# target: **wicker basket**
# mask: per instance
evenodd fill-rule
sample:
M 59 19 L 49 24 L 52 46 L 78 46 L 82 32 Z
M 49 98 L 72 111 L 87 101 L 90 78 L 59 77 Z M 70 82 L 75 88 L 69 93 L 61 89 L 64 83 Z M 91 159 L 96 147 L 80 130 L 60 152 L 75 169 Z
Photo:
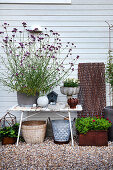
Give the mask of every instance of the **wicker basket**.
M 32 121 L 28 121 L 22 122 L 22 134 L 26 143 L 30 143 L 32 144 L 36 143 L 40 143 L 44 141 L 46 130 L 46 121 L 40 121 L 30 120 Z

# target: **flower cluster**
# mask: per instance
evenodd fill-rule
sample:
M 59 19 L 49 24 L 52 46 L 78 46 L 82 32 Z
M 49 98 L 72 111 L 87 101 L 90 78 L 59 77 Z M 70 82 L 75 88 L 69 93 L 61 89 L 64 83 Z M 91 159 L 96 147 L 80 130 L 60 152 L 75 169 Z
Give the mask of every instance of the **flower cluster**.
M 6 67 L 6 71 L 0 78 L 3 84 L 9 87 L 13 90 L 15 90 L 28 95 L 34 95 L 37 93 L 41 93 L 45 92 L 46 93 L 56 86 L 59 85 L 60 81 L 71 73 L 74 69 L 75 63 L 79 56 L 73 57 L 72 55 L 72 51 L 75 50 L 76 46 L 72 43 L 69 42 L 64 45 L 60 37 L 60 34 L 52 30 L 48 31 L 46 27 L 45 30 L 46 31 L 35 34 L 33 30 L 26 29 L 27 25 L 24 21 L 22 24 L 23 26 L 23 30 L 18 30 L 17 28 L 13 28 L 10 34 L 9 25 L 10 24 L 4 23 L 3 25 L 4 31 L 1 31 L 0 34 L 2 38 L 2 47 L 7 56 L 7 60 L 2 60 L 3 65 Z
M 103 116 L 96 115 L 96 119 L 100 119 L 105 117 Z M 110 124 L 112 122 L 108 120 L 110 119 L 108 118 L 105 119 L 109 121 Z M 93 119 L 93 123 L 94 122 L 97 120 Z
M 93 130 L 108 130 L 108 128 L 112 126 L 111 120 L 110 122 L 108 118 L 106 119 L 105 119 L 101 116 L 100 118 L 98 115 L 95 117 L 85 117 L 77 118 L 76 123 L 76 128 L 79 132 L 80 133 L 86 134 L 88 131 Z
M 77 79 L 71 78 L 69 78 L 65 80 L 64 83 L 64 87 L 78 87 L 79 85 L 79 80 Z

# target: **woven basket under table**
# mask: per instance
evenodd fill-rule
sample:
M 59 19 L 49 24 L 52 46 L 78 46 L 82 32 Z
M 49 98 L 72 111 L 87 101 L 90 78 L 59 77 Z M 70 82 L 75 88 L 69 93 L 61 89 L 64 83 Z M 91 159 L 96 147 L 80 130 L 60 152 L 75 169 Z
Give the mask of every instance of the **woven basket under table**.
M 23 136 L 25 141 L 27 142 L 25 143 L 29 143 L 33 144 L 36 143 L 40 143 L 44 141 L 46 130 L 46 121 L 38 121 L 33 120 L 29 121 L 26 121 L 22 122 L 22 136 Z

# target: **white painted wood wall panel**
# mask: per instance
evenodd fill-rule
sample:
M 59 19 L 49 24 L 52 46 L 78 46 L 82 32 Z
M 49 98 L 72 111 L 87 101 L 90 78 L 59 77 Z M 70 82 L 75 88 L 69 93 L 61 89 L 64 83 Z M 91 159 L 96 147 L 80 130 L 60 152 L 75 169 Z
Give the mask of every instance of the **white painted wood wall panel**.
M 108 21 L 113 25 L 113 0 L 94 0 L 96 1 L 88 0 L 72 0 L 72 5 L 60 5 L 50 4 L 46 5 L 38 4 L 0 4 L 0 25 L 5 22 L 7 22 L 13 27 L 17 26 L 20 30 L 22 27 L 21 22 L 26 21 L 29 26 L 36 24 L 41 25 L 43 29 L 46 27 L 57 31 L 61 34 L 62 42 L 64 43 L 70 41 L 76 43 L 77 48 L 75 54 L 74 52 L 75 58 L 77 54 L 80 55 L 80 59 L 76 64 L 76 69 L 79 62 L 102 62 L 106 63 L 108 54 L 108 29 L 107 25 L 104 21 Z M 0 83 L 0 118 L 4 114 L 9 107 L 17 103 L 16 92 L 9 93 L 7 87 L 3 87 Z M 66 102 L 66 97 L 60 93 L 60 88 L 56 86 L 55 91 L 59 94 L 58 101 L 62 101 Z M 108 86 L 106 86 L 107 92 L 106 96 L 107 100 L 107 105 L 109 105 Z M 77 77 L 77 70 L 72 73 L 71 77 Z M 0 52 L 0 57 L 5 55 L 2 50 Z M 5 71 L 0 62 L 0 70 Z M 112 46 L 113 44 L 113 33 L 112 35 Z M 19 113 L 16 113 L 17 117 L 19 117 Z M 65 53 L 60 56 L 63 57 Z M 1 25 L 0 30 L 2 30 Z M 10 30 L 11 32 L 11 26 Z
M 10 15 L 6 16 L 1 16 L 0 19 L 1 17 L 1 21 L 5 21 L 6 19 L 6 17 L 7 17 L 7 21 L 21 21 L 19 20 L 24 21 L 22 20 L 27 21 L 33 21 L 37 22 L 38 20 L 38 22 L 43 21 L 43 22 L 47 21 L 48 23 L 48 21 L 55 22 L 53 21 L 60 22 L 65 22 L 63 21 L 70 22 L 76 22 L 76 21 L 80 22 L 84 22 L 88 21 L 90 22 L 94 22 L 98 21 L 97 22 L 109 20 L 109 21 L 113 21 L 113 16 L 99 16 L 97 17 L 93 15 L 92 17 L 91 15 L 85 16 L 86 15 L 78 16 L 69 16 L 67 13 L 67 16 L 62 16 L 61 14 L 59 18 L 59 16 L 33 16 L 31 15 L 27 16 L 25 15 L 23 19 L 23 16 L 8 16 Z
M 84 9 L 80 10 L 70 10 L 72 9 L 67 10 L 63 9 L 64 10 L 60 9 L 61 10 L 54 9 L 54 10 L 52 9 L 48 11 L 47 9 L 43 10 L 37 9 L 39 10 L 35 9 L 33 10 L 31 14 L 30 15 L 31 9 L 29 10 L 24 11 L 22 10 L 18 10 L 14 9 L 16 10 L 12 10 L 6 11 L 8 10 L 2 10 L 1 15 L 4 16 L 8 16 L 8 15 L 12 16 L 16 15 L 14 16 L 23 16 L 21 15 L 26 16 L 26 15 L 29 16 L 38 16 L 36 15 L 43 16 L 52 16 L 50 15 L 54 16 L 60 16 L 58 15 L 67 16 L 84 16 L 82 15 L 87 16 L 106 16 L 112 15 L 111 16 L 113 15 L 112 10 L 113 9 L 109 10 L 97 10 L 96 14 L 95 15 L 95 10 L 90 10 L 92 11 L 88 10 L 88 11 L 82 10 Z M 90 15 L 89 11 L 92 13 L 90 14 L 92 15 Z M 53 14 L 54 11 L 54 15 Z
M 71 0 L 47 0 L 49 1 L 43 0 L 14 0 L 16 1 L 12 0 L 0 0 L 0 3 L 27 3 L 34 4 L 32 3 L 41 4 L 71 4 Z

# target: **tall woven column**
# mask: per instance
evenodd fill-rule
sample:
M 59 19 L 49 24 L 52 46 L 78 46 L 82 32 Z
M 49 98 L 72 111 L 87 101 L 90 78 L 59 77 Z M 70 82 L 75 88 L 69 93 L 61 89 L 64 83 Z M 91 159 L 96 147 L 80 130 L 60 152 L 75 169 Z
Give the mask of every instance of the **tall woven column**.
M 78 77 L 80 81 L 80 91 L 78 95 L 79 102 L 81 103 L 83 107 L 83 111 L 82 112 L 78 112 L 78 117 L 85 116 L 92 116 L 99 115 L 101 114 L 103 109 L 106 105 L 106 94 L 105 77 L 105 67 L 104 63 L 80 63 L 78 66 Z

